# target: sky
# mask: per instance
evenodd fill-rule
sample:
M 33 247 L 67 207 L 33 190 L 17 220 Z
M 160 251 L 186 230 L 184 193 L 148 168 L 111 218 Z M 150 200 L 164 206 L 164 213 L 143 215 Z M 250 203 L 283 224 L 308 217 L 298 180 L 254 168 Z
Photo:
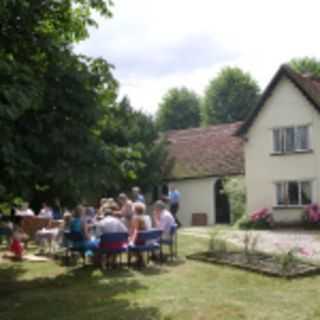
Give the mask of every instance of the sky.
M 128 95 L 133 106 L 154 115 L 162 98 L 169 88 L 185 86 L 202 96 L 208 84 L 224 66 L 236 66 L 251 74 L 263 89 L 281 64 L 295 57 L 311 56 L 320 58 L 319 23 L 320 1 L 314 0 L 198 0 L 114 0 L 113 18 L 108 20 L 98 17 L 99 28 L 90 30 L 90 37 L 75 47 L 76 51 L 94 57 L 102 57 L 115 66 L 114 74 L 120 85 L 120 96 Z

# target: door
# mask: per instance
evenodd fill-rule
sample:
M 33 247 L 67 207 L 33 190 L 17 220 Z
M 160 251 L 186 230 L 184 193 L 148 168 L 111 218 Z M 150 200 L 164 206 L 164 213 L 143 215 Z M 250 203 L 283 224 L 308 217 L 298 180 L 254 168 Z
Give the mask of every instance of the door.
M 220 179 L 216 181 L 214 189 L 215 203 L 215 219 L 216 223 L 221 224 L 229 224 L 230 222 L 230 205 L 229 200 L 227 194 L 224 192 L 223 181 Z

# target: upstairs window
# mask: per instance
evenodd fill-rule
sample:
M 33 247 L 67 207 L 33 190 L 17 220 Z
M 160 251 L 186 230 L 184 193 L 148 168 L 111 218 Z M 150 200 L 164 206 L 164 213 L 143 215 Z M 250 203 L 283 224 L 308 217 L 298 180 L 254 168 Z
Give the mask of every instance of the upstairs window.
M 296 126 L 298 127 L 293 127 L 279 128 L 273 129 L 273 151 L 278 154 L 289 153 L 309 151 L 311 147 L 310 140 L 310 133 L 309 126 Z
M 276 192 L 277 206 L 302 206 L 307 205 L 312 203 L 312 181 L 289 181 L 287 182 L 282 182 L 276 183 Z

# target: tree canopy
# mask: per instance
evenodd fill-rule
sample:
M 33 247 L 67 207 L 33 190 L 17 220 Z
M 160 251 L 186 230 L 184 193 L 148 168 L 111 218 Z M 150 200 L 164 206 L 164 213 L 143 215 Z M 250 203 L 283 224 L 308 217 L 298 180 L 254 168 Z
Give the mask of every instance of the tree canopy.
M 0 124 L 2 131 L 0 138 L 0 202 L 11 201 L 17 196 L 31 200 L 36 198 L 49 200 L 57 197 L 66 203 L 72 204 L 83 198 L 98 196 L 130 179 L 134 180 L 139 170 L 144 166 L 143 147 L 136 147 L 134 139 L 146 139 L 146 145 L 150 146 L 148 129 L 154 130 L 151 126 L 150 119 L 140 115 L 131 120 L 145 131 L 137 133 L 132 131 L 137 130 L 131 123 L 129 132 L 125 132 L 129 137 L 120 142 L 127 113 L 116 102 L 118 85 L 112 74 L 112 66 L 104 59 L 95 59 L 75 54 L 72 49 L 73 44 L 88 37 L 88 27 L 96 25 L 91 13 L 95 11 L 107 17 L 111 16 L 111 1 L 97 0 L 71 0 L 57 1 L 47 0 L 19 1 L 3 0 L 0 5 L 1 24 L 0 29 Z M 151 139 L 157 135 L 152 131 Z
M 320 60 L 316 58 L 312 57 L 304 57 L 302 58 L 295 58 L 291 60 L 290 59 L 289 65 L 296 71 L 302 74 L 309 74 L 313 76 L 320 77 Z
M 175 88 L 171 89 L 166 93 L 161 102 L 156 117 L 156 121 L 158 128 L 162 131 L 177 129 L 183 129 L 193 127 L 198 127 L 200 123 L 200 101 L 198 97 L 194 92 L 187 89 L 188 88 L 182 87 L 184 88 Z
M 120 160 L 121 166 L 119 166 L 117 171 L 120 178 L 113 180 L 118 182 L 117 190 L 125 190 L 133 186 L 138 182 L 140 187 L 145 190 L 149 187 L 161 183 L 162 179 L 170 169 L 171 165 L 167 160 L 167 155 L 166 142 L 161 140 L 158 136 L 158 131 L 152 117 L 144 113 L 133 108 L 128 97 L 124 97 L 112 111 L 111 115 L 108 119 L 108 123 L 105 124 L 102 133 L 102 137 L 106 145 L 115 147 L 124 151 L 127 155 L 124 162 L 120 152 L 120 157 L 116 158 L 117 161 Z
M 227 123 L 244 120 L 257 102 L 260 90 L 255 80 L 247 73 L 238 68 L 226 67 L 219 73 L 217 77 L 212 80 L 206 90 L 202 110 L 202 120 L 205 125 L 223 123 Z

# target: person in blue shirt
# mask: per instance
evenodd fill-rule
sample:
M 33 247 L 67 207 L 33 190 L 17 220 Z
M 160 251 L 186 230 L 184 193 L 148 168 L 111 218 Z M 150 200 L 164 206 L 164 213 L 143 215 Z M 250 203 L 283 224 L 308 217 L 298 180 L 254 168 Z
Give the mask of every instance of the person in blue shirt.
M 133 202 L 138 203 L 136 202 L 145 203 L 145 199 L 139 187 L 134 187 L 132 188 Z
M 83 236 L 84 241 L 80 244 L 88 251 L 93 251 L 98 247 L 99 241 L 95 239 L 92 238 L 90 232 L 90 226 L 83 218 L 86 208 L 80 205 L 74 210 L 73 217 L 70 223 L 70 231 L 72 232 L 81 233 Z
M 172 214 L 175 220 L 178 227 L 181 227 L 181 223 L 178 218 L 178 213 L 180 206 L 181 195 L 174 185 L 170 185 L 169 196 L 170 211 Z

